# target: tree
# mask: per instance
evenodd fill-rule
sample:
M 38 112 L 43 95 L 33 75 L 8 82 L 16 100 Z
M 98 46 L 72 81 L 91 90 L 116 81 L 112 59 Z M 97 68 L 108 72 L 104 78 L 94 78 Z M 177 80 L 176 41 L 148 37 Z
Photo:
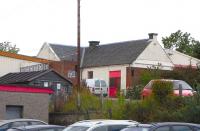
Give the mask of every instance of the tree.
M 0 44 L 0 51 L 4 51 L 14 53 L 18 54 L 17 53 L 19 52 L 19 48 L 16 47 L 16 45 L 12 45 L 10 44 L 11 42 L 6 41 L 1 43 Z
M 194 55 L 193 56 L 200 59 L 200 42 L 198 41 L 197 41 L 195 46 L 194 44 Z
M 173 33 L 168 37 L 162 37 L 162 41 L 164 45 L 165 48 L 170 49 L 176 49 L 178 51 L 191 56 L 195 57 L 200 58 L 200 53 L 199 48 L 200 50 L 200 45 L 199 41 L 196 40 L 192 37 L 191 37 L 190 33 L 185 32 L 184 34 L 181 30 L 176 31 L 178 32 Z

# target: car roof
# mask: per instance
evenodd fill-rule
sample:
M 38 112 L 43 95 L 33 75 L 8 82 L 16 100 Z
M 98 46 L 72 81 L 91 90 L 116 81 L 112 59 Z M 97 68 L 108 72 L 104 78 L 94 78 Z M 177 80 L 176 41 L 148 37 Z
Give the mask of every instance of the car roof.
M 11 128 L 14 129 L 24 130 L 31 129 L 38 129 L 41 128 L 39 129 L 50 128 L 63 128 L 64 130 L 65 126 L 53 125 L 31 125 L 27 126 L 24 126 Z
M 9 120 L 0 120 L 0 125 L 6 124 L 11 122 L 22 121 L 36 121 L 44 123 L 46 122 L 40 121 L 42 120 L 32 119 L 11 119 Z M 46 124 L 47 124 L 48 123 L 46 123 Z
M 153 124 L 134 124 L 136 125 L 132 125 L 127 128 L 136 127 L 148 127 L 146 128 L 154 126 Z
M 180 80 L 170 79 L 154 79 L 150 81 L 182 81 L 184 80 Z
M 179 122 L 160 122 L 156 123 L 144 124 L 138 124 L 129 126 L 128 128 L 139 127 L 147 127 L 148 128 L 161 126 L 174 125 L 184 125 L 191 126 L 200 127 L 200 124 L 189 123 Z
M 185 125 L 196 126 L 200 127 L 200 125 L 198 124 L 192 123 L 178 122 L 160 122 L 156 123 L 152 123 L 152 125 L 157 126 L 171 125 Z
M 106 125 L 113 124 L 111 125 L 119 124 L 126 125 L 127 124 L 131 124 L 129 125 L 134 124 L 138 123 L 138 122 L 130 120 L 100 120 L 96 119 L 98 120 L 86 120 L 77 122 L 69 126 L 80 126 L 91 127 L 95 125 Z

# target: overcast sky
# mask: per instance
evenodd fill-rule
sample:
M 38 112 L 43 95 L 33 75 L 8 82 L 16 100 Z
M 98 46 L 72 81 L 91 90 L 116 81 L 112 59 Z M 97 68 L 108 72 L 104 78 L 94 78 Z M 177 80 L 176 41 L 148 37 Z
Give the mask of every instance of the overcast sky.
M 200 40 L 200 19 L 199 15 L 200 11 L 200 0 L 81 0 L 81 46 L 88 46 L 88 41 L 93 40 L 99 40 L 103 44 L 115 42 L 139 39 L 148 38 L 148 33 L 153 32 L 158 33 L 158 38 L 161 43 L 162 36 L 167 36 L 179 29 L 185 32 L 189 32 L 192 36 L 198 40 Z M 77 19 L 77 0 L 0 0 L 0 42 L 7 41 L 12 42 L 12 44 L 16 44 L 20 49 L 20 54 L 31 55 L 36 55 L 44 42 L 72 45 L 76 46 L 77 40 Z

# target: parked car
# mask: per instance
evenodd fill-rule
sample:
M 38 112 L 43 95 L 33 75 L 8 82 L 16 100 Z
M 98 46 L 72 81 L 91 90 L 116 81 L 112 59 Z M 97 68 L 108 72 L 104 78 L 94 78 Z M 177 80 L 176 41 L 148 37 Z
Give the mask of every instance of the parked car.
M 65 127 L 66 126 L 51 125 L 30 125 L 32 126 L 28 126 L 14 127 L 7 130 L 8 131 L 62 131 Z
M 80 121 L 73 124 L 64 129 L 63 131 L 119 131 L 124 128 L 131 125 L 138 124 L 138 122 L 129 120 L 86 120 L 84 121 Z
M 5 131 L 10 128 L 15 127 L 23 126 L 32 125 L 47 125 L 47 123 L 39 120 L 31 119 L 13 119 L 9 120 L 0 120 L 0 131 Z
M 178 96 L 180 95 L 179 92 L 179 87 L 181 84 L 182 88 L 182 96 L 192 96 L 196 93 L 195 92 L 189 84 L 182 80 L 177 80 L 163 79 L 159 79 L 159 81 L 168 81 L 172 82 L 173 86 L 174 94 Z M 142 98 L 144 98 L 151 95 L 152 89 L 152 85 L 154 81 L 157 81 L 155 80 L 151 80 L 143 89 L 141 93 Z
M 186 123 L 170 122 L 162 122 L 164 123 L 160 123 L 144 124 L 139 124 L 131 126 L 128 127 L 121 130 L 122 131 L 200 131 L 200 125 L 198 124 Z
M 105 81 L 106 80 L 98 79 L 86 79 L 85 83 L 86 81 L 86 86 L 89 88 L 90 92 L 96 95 L 101 95 L 101 93 L 105 96 L 109 95 L 108 94 L 108 87 Z

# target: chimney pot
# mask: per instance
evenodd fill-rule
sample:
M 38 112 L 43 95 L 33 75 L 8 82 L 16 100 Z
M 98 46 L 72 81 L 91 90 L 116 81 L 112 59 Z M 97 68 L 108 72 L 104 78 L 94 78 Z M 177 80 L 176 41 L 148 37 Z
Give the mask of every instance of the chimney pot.
M 99 45 L 100 41 L 89 41 L 89 47 L 95 47 Z
M 157 35 L 159 34 L 155 33 L 149 33 L 148 36 L 149 34 L 149 39 L 153 39 L 156 40 L 157 39 Z

